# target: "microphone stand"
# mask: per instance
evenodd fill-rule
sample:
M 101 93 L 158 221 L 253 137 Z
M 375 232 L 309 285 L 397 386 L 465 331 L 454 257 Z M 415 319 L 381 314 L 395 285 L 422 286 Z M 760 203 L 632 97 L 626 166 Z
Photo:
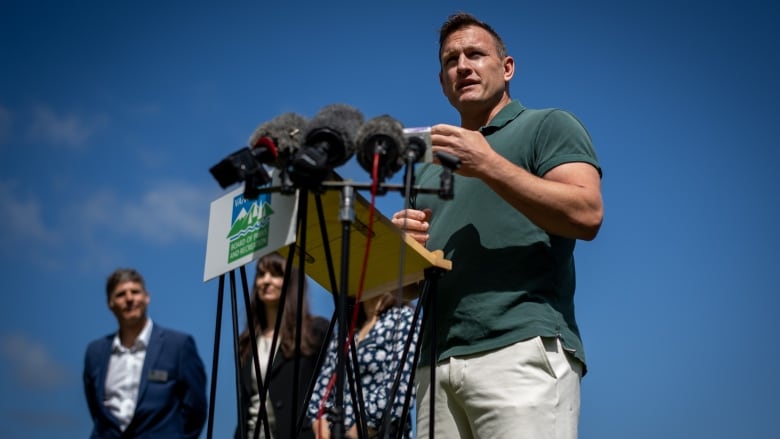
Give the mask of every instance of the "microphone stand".
M 333 438 L 340 439 L 344 437 L 345 430 L 343 413 L 344 377 L 346 362 L 344 357 L 347 326 L 345 319 L 348 274 L 349 232 L 354 219 L 354 188 L 370 189 L 371 185 L 340 182 L 322 182 L 322 188 L 342 187 L 342 191 L 339 215 L 342 222 L 342 263 L 341 267 L 342 287 L 337 298 L 337 310 L 339 321 L 339 337 L 337 363 L 336 405 L 331 411 L 333 423 L 331 433 Z M 405 185 L 381 184 L 383 194 L 390 190 L 406 190 L 405 200 L 413 199 L 419 193 L 436 193 L 441 199 L 448 200 L 454 198 L 454 173 L 461 165 L 460 158 L 438 151 L 436 155 L 442 166 L 439 189 L 435 190 L 414 187 L 414 174 L 411 169 L 419 156 L 413 153 L 406 156 Z M 435 343 L 436 335 L 436 304 L 437 280 L 443 272 L 438 267 L 431 267 L 425 271 L 425 279 L 422 292 L 414 313 L 412 324 L 414 329 L 419 319 L 420 311 L 423 307 L 428 310 L 423 316 L 422 326 L 430 331 L 431 347 L 429 354 L 431 390 L 435 385 L 437 352 Z M 392 409 L 392 400 L 399 387 L 405 361 L 409 354 L 414 333 L 412 329 L 408 335 L 401 358 L 401 367 L 393 383 L 383 419 L 388 420 Z M 362 393 L 360 386 L 359 371 L 355 370 L 355 381 L 357 389 L 359 407 L 356 418 L 359 428 L 359 438 L 368 438 L 362 406 Z M 402 416 L 396 434 L 401 437 L 411 402 L 411 393 L 408 392 L 405 398 Z M 434 439 L 435 394 L 432 389 L 429 407 L 430 413 L 429 438 Z M 410 372 L 410 382 L 414 380 L 416 367 L 422 343 L 422 329 L 413 358 L 413 368 Z M 384 422 L 379 434 L 379 438 L 389 438 L 390 427 Z M 359 369 L 353 338 L 350 342 L 352 347 L 354 368 Z
M 345 430 L 343 413 L 344 409 L 344 383 L 346 360 L 344 355 L 348 331 L 345 313 L 346 309 L 346 300 L 348 289 L 350 228 L 354 220 L 354 189 L 348 185 L 342 187 L 339 217 L 342 225 L 341 272 L 341 282 L 337 297 L 338 341 L 337 346 L 336 392 L 335 398 L 336 402 L 333 411 L 334 420 L 331 432 L 334 438 L 339 439 L 344 437 Z

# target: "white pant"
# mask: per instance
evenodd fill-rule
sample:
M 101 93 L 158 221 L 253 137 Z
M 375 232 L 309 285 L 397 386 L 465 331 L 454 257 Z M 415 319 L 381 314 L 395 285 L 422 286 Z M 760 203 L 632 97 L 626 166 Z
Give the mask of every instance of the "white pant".
M 434 438 L 443 439 L 462 438 L 507 439 L 576 439 L 580 407 L 580 384 L 582 373 L 582 364 L 570 354 L 564 351 L 559 339 L 535 337 L 498 350 L 462 357 L 453 357 L 439 363 L 436 370 Z M 416 373 L 417 396 L 417 439 L 428 438 L 430 419 L 430 367 L 422 367 Z

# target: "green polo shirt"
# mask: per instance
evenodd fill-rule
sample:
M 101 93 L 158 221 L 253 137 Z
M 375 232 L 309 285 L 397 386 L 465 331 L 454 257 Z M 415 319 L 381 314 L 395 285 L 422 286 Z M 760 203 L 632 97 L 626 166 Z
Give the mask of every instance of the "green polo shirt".
M 456 175 L 454 179 L 454 199 L 444 201 L 434 194 L 418 194 L 413 202 L 416 209 L 430 208 L 433 212 L 427 249 L 442 249 L 454 267 L 438 279 L 436 313 L 437 352 L 439 361 L 449 357 L 473 354 L 501 348 L 536 336 L 553 336 L 561 338 L 564 347 L 585 363 L 585 357 L 574 310 L 575 268 L 573 254 L 575 240 L 549 234 L 534 224 L 495 193 L 479 179 Z M 512 101 L 496 115 L 489 125 L 479 128 L 495 151 L 538 177 L 564 162 L 589 162 L 601 172 L 589 135 L 583 125 L 570 113 L 557 109 L 526 109 L 517 101 Z M 417 182 L 421 187 L 434 188 L 439 187 L 441 166 L 428 164 L 417 169 Z M 430 356 L 430 337 L 424 337 L 420 364 L 428 364 Z

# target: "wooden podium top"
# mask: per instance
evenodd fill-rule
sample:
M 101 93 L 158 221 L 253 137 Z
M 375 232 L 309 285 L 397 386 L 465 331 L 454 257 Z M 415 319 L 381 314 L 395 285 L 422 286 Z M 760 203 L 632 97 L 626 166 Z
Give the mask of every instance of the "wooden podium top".
M 407 236 L 379 211 L 374 210 L 373 233 L 361 300 L 368 299 L 389 291 L 396 291 L 400 285 L 405 286 L 424 280 L 424 270 L 431 267 L 438 267 L 445 270 L 451 270 L 451 260 L 444 259 L 442 250 L 430 251 L 412 238 Z M 341 284 L 342 238 L 344 225 L 339 216 L 341 190 L 327 190 L 321 194 L 308 193 L 305 256 L 305 273 L 328 291 L 333 292 L 325 251 L 326 245 L 330 250 L 336 285 Z M 354 221 L 350 223 L 349 250 L 348 295 L 353 298 L 357 296 L 369 227 L 369 202 L 355 190 L 354 195 Z M 316 197 L 320 197 L 328 242 L 324 242 L 317 208 Z M 296 242 L 296 258 L 300 255 L 301 231 L 299 229 Z M 290 247 L 284 247 L 278 251 L 286 257 Z M 402 256 L 404 261 L 402 281 L 400 264 Z

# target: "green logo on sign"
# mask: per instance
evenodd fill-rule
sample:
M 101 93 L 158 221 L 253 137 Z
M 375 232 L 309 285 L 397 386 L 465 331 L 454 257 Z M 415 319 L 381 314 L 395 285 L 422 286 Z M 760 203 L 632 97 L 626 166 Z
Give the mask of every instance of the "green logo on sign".
M 230 242 L 229 247 L 228 264 L 243 257 L 251 254 L 267 246 L 269 233 L 270 217 L 273 213 L 271 206 L 271 193 L 263 193 L 255 200 L 246 199 L 241 193 L 233 199 L 233 210 L 230 230 L 227 236 Z

